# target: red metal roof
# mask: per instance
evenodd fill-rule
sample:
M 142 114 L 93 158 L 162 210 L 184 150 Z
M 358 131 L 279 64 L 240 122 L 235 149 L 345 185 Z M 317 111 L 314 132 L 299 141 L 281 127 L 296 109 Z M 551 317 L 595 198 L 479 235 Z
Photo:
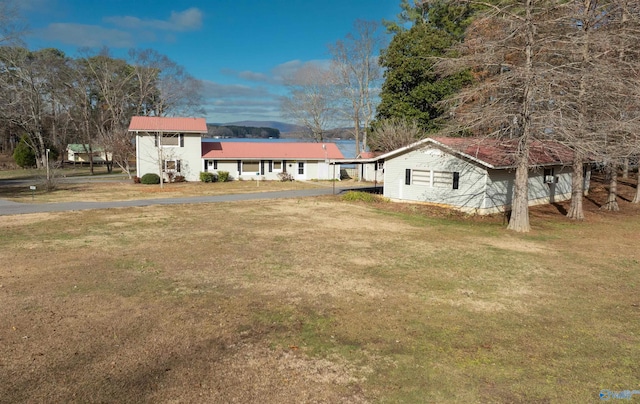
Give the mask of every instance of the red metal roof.
M 202 157 L 212 159 L 284 159 L 288 160 L 297 159 L 323 160 L 326 159 L 340 159 L 344 158 L 337 146 L 333 143 L 268 142 L 202 142 Z
M 206 119 L 202 118 L 178 117 L 160 117 L 138 116 L 133 116 L 128 131 L 161 132 L 199 133 L 207 133 Z
M 432 143 L 443 145 L 444 147 L 467 156 L 493 168 L 506 168 L 515 166 L 515 156 L 517 149 L 517 141 L 485 138 L 464 138 L 442 137 L 436 137 L 429 139 Z M 529 155 L 529 162 L 531 166 L 542 165 L 567 164 L 573 161 L 574 155 L 573 151 L 567 147 L 559 143 L 551 141 L 547 142 L 535 141 L 530 144 Z
M 366 151 L 362 151 L 357 158 L 368 159 L 374 158 L 382 154 L 383 153 L 378 152 Z

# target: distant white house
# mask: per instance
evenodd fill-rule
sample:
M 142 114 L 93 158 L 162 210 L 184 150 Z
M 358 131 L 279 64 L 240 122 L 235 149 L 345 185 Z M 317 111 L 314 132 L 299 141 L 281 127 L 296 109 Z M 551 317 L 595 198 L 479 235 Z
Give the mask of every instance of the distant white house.
M 107 154 L 102 146 L 83 144 L 68 144 L 66 149 L 67 155 L 67 161 L 72 162 L 90 162 L 92 159 L 94 163 L 102 163 L 112 160 L 112 155 L 109 151 Z
M 365 165 L 376 164 L 384 168 L 384 195 L 394 201 L 431 203 L 455 208 L 469 213 L 484 214 L 500 212 L 510 209 L 513 198 L 516 165 L 513 159 L 516 144 L 483 138 L 441 138 L 428 138 L 379 156 L 359 160 Z M 571 198 L 571 167 L 573 152 L 566 147 L 554 142 L 546 143 L 535 142 L 530 149 L 530 168 L 528 186 L 529 205 L 560 202 Z M 585 190 L 589 185 L 589 170 L 585 165 Z
M 279 180 L 279 173 L 288 173 L 295 180 L 328 180 L 340 178 L 340 172 L 329 164 L 330 159 L 342 159 L 343 155 L 334 143 L 266 142 L 239 142 L 203 139 L 203 135 L 207 133 L 206 120 L 201 118 L 141 117 L 137 116 L 132 118 L 129 131 L 136 134 L 136 143 L 137 175 L 141 176 L 147 173 L 162 173 L 165 180 L 178 175 L 183 176 L 188 181 L 199 181 L 199 172 L 212 172 L 227 171 L 232 179 L 250 179 Z
M 166 180 L 176 176 L 182 176 L 189 181 L 198 181 L 201 168 L 201 137 L 208 132 L 205 118 L 159 117 L 133 116 L 129 128 L 129 132 L 135 133 L 136 151 L 136 165 L 137 175 L 142 176 L 147 173 L 162 173 L 162 177 Z

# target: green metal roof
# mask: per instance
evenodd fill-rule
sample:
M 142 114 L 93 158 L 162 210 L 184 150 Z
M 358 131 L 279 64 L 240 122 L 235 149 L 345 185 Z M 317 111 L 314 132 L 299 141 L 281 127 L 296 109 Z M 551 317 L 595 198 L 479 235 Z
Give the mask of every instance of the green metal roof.
M 67 149 L 72 151 L 75 153 L 87 153 L 89 149 L 89 145 L 87 144 L 68 144 Z M 92 151 L 95 152 L 103 152 L 105 149 L 101 146 L 94 146 L 96 145 L 92 146 Z

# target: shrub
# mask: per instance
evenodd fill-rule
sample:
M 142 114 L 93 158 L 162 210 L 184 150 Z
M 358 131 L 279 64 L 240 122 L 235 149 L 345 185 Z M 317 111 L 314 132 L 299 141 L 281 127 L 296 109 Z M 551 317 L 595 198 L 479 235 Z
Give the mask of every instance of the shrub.
M 28 135 L 23 135 L 15 149 L 13 154 L 13 158 L 17 165 L 23 168 L 27 167 L 31 167 L 36 165 L 36 156 L 33 150 L 28 143 Z
M 168 171 L 167 173 L 166 171 L 167 182 L 172 183 L 170 182 L 174 182 L 174 178 L 176 174 L 174 172 L 170 171 Z
M 179 183 L 186 182 L 186 180 L 184 176 L 180 175 L 176 175 L 174 179 L 174 182 Z
M 231 178 L 228 171 L 218 171 L 218 181 L 221 182 L 226 182 L 230 181 Z
M 347 201 L 358 201 L 372 203 L 384 202 L 388 200 L 387 199 L 378 195 L 366 192 L 358 191 L 348 191 L 342 195 L 342 200 Z
M 293 181 L 294 179 L 292 175 L 290 173 L 286 172 L 282 172 L 277 175 L 280 181 L 284 182 L 289 181 Z
M 137 184 L 141 182 L 141 181 L 140 177 L 136 176 L 133 177 L 133 182 Z
M 152 173 L 148 173 L 144 175 L 140 178 L 140 182 L 143 184 L 159 184 L 160 182 L 160 178 L 158 174 Z
M 216 180 L 216 178 L 214 174 L 210 172 L 200 172 L 199 177 L 200 181 L 203 182 L 208 183 L 215 182 Z

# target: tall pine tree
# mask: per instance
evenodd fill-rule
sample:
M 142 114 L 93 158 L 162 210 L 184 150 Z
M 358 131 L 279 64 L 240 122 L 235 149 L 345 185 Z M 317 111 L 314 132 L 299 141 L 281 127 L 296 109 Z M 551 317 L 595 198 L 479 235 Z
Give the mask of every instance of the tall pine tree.
M 453 45 L 462 40 L 466 28 L 470 22 L 473 10 L 469 7 L 447 5 L 442 2 L 425 2 L 411 6 L 404 0 L 400 3 L 403 11 L 398 17 L 399 22 L 386 22 L 387 30 L 395 34 L 388 47 L 381 52 L 380 63 L 385 70 L 384 82 L 380 96 L 381 102 L 377 109 L 376 121 L 401 119 L 414 122 L 424 130 L 431 131 L 437 129 L 446 110 L 439 102 L 456 92 L 471 81 L 471 76 L 467 70 L 451 75 L 443 76 L 433 69 L 434 57 L 442 56 L 449 52 Z

